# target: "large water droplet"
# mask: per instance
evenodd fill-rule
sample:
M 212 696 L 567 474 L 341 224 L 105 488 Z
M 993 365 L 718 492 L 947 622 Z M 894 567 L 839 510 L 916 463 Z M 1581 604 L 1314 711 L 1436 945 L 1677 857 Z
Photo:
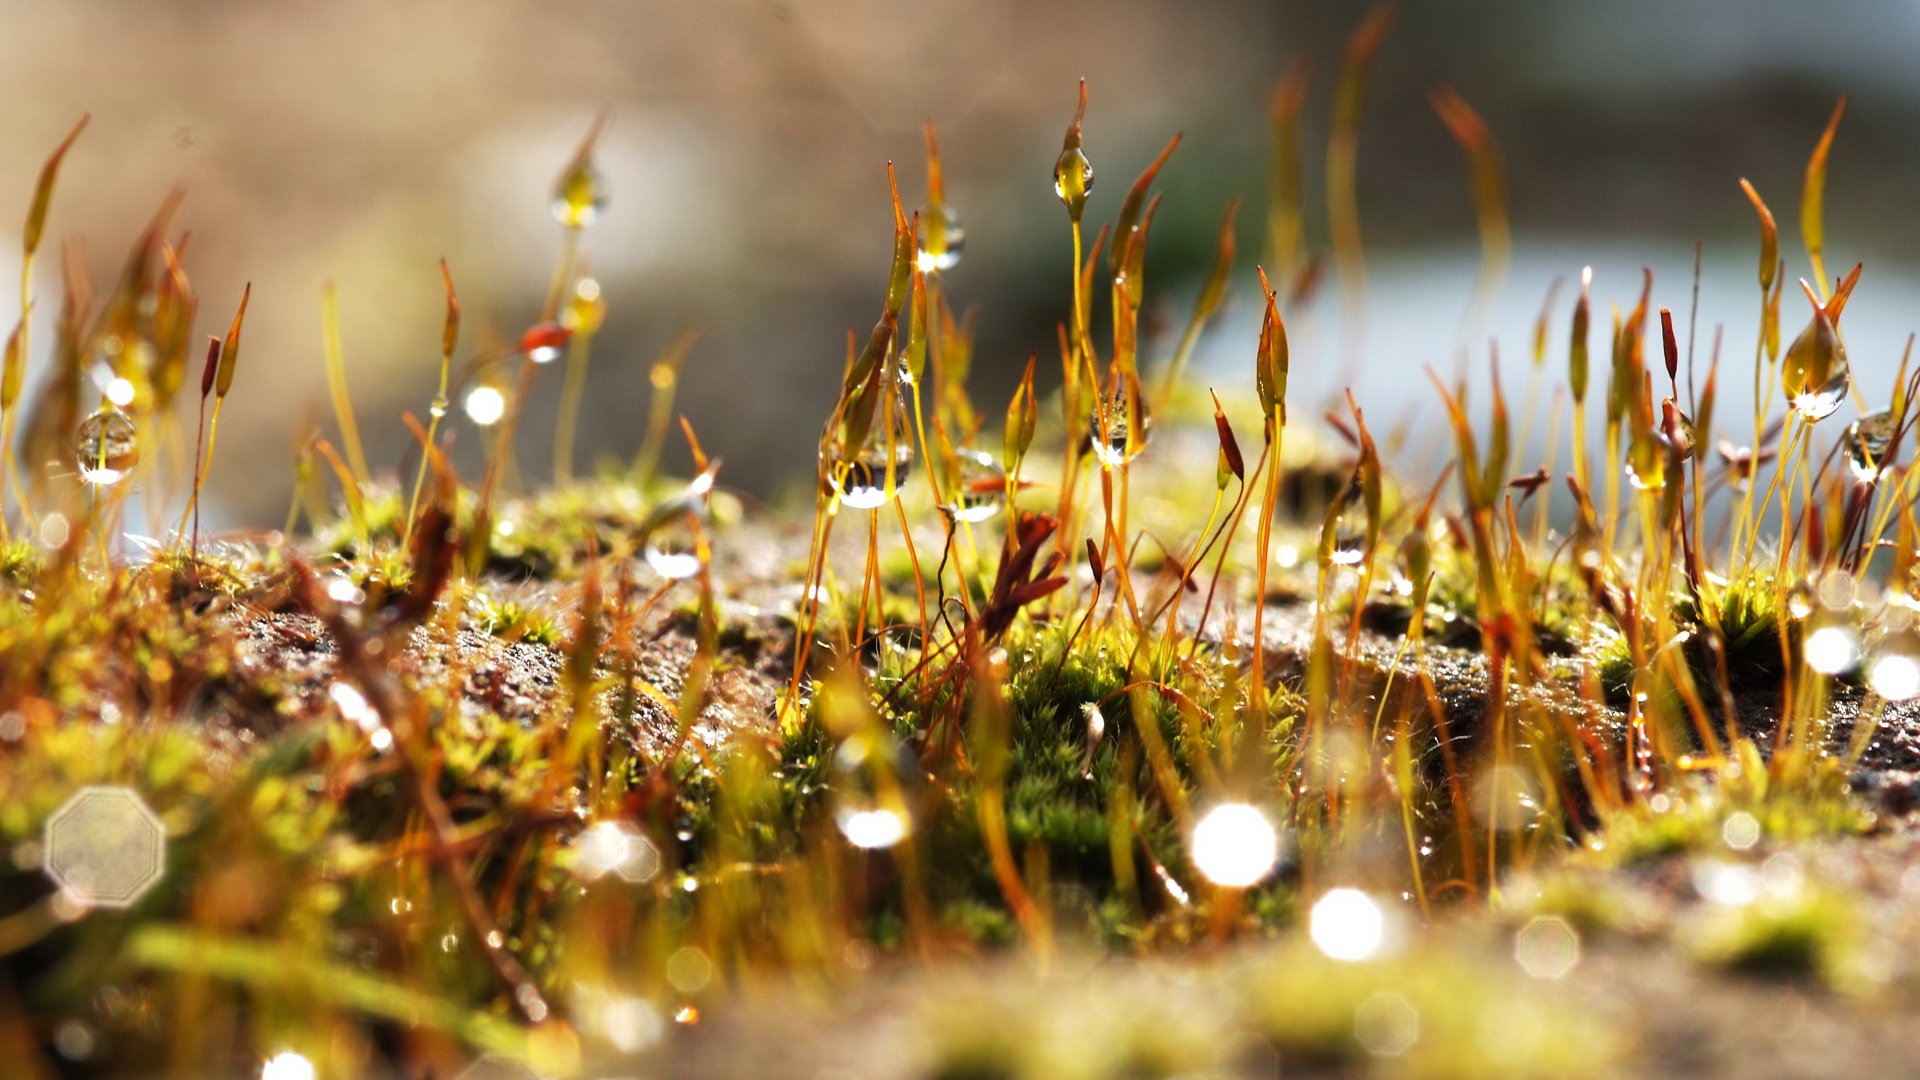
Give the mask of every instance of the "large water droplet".
M 698 520 L 690 510 L 655 529 L 649 536 L 643 552 L 643 558 L 653 570 L 663 578 L 677 580 L 693 577 L 700 572 L 702 565 L 699 549 Z
M 1845 448 L 1848 465 L 1857 481 L 1864 483 L 1874 482 L 1888 471 L 1887 455 L 1897 428 L 1896 417 L 1887 409 L 1861 416 L 1848 427 L 1845 437 Z
M 1850 366 L 1846 350 L 1833 325 L 1817 316 L 1790 346 L 1782 361 L 1782 383 L 1790 406 L 1808 422 L 1818 421 L 1834 412 L 1851 391 Z
M 830 783 L 835 823 L 851 844 L 865 849 L 892 847 L 913 830 L 903 786 L 913 780 L 917 766 L 886 733 L 874 731 L 850 736 L 836 751 L 831 764 Z
M 876 412 L 862 447 L 850 454 L 845 446 L 822 447 L 822 455 L 835 454 L 825 460 L 825 496 L 838 495 L 840 502 L 855 509 L 873 509 L 885 504 L 904 484 L 915 458 L 910 417 L 908 410 L 911 385 L 902 374 L 897 387 L 884 404 L 885 412 Z M 893 466 L 889 483 L 889 462 Z
M 1838 373 L 1825 382 L 1793 397 L 1790 402 L 1791 407 L 1802 414 L 1803 418 L 1810 422 L 1819 420 L 1831 414 L 1846 400 L 1851 388 L 1850 374 L 1844 364 L 1839 367 Z
M 133 421 L 117 408 L 109 406 L 102 408 L 84 420 L 76 432 L 75 455 L 81 478 L 86 482 L 97 485 L 111 485 L 125 478 L 132 470 L 138 459 L 137 433 Z
M 950 204 L 942 202 L 937 214 L 923 207 L 920 215 L 921 227 L 917 264 L 922 273 L 945 272 L 956 266 L 962 257 L 965 240 L 965 229 L 957 213 Z
M 842 503 L 854 509 L 872 509 L 884 505 L 900 488 L 909 472 L 915 456 L 911 442 L 901 435 L 894 442 L 892 455 L 888 454 L 884 441 L 877 441 L 845 464 L 843 474 L 841 462 L 830 462 L 828 466 L 829 484 L 838 479 L 838 489 Z M 888 464 L 890 456 L 892 463 L 892 485 L 888 485 Z
M 1086 198 L 1094 183 L 1094 170 L 1084 154 L 1078 147 L 1069 147 L 1063 151 L 1056 163 L 1054 177 L 1056 194 L 1067 207 L 1073 220 L 1078 221 L 1083 213 Z
M 1657 490 L 1665 486 L 1666 448 L 1661 440 L 1649 432 L 1635 437 L 1630 445 L 1624 471 L 1627 478 L 1634 488 L 1641 490 Z
M 1340 508 L 1334 519 L 1322 528 L 1332 530 L 1331 538 L 1323 534 L 1321 552 L 1326 563 L 1337 566 L 1357 566 L 1365 559 L 1367 517 L 1364 503 L 1356 486 L 1350 484 L 1344 488 L 1339 498 Z
M 607 197 L 602 176 L 589 158 L 578 162 L 557 180 L 552 194 L 551 209 L 557 221 L 568 228 L 581 228 L 591 225 L 601 217 L 607 206 Z
M 1145 400 L 1136 394 L 1129 395 L 1123 383 L 1110 394 L 1104 428 L 1099 408 L 1093 409 L 1088 428 L 1088 446 L 1102 464 L 1109 467 L 1117 466 L 1139 455 L 1148 443 L 1152 429 L 1152 417 Z M 1128 405 L 1131 396 L 1138 431 L 1131 439 Z
M 957 474 L 954 481 L 954 490 L 947 493 L 950 504 L 943 508 L 954 521 L 970 523 L 990 519 L 1003 508 L 1006 492 L 1006 476 L 991 454 L 968 447 L 957 452 Z

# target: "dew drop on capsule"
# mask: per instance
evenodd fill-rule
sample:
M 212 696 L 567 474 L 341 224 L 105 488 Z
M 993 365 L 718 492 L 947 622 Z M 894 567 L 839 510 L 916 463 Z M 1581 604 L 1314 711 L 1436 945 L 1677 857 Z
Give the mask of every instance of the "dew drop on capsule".
M 547 364 L 559 357 L 573 334 L 573 329 L 555 322 L 539 322 L 530 327 L 523 333 L 519 348 L 535 364 Z
M 1850 373 L 1843 362 L 1836 373 L 1825 382 L 1793 397 L 1790 403 L 1792 408 L 1800 413 L 1807 422 L 1819 421 L 1834 412 L 1847 398 L 1851 389 Z
M 551 209 L 557 221 L 568 229 L 583 228 L 596 222 L 607 209 L 607 196 L 601 175 L 589 157 L 576 162 L 556 182 L 552 193 Z
M 129 474 L 138 460 L 137 430 L 131 419 L 117 408 L 109 406 L 102 408 L 84 420 L 76 431 L 75 454 L 81 478 L 88 483 L 102 486 L 117 483 Z
M 1066 206 L 1073 220 L 1078 222 L 1083 214 L 1086 198 L 1094 183 L 1094 172 L 1090 162 L 1078 146 L 1071 146 L 1064 150 L 1057 161 L 1054 172 L 1054 184 L 1057 195 Z
M 951 205 L 943 202 L 937 214 L 924 207 L 920 214 L 922 226 L 916 264 L 923 273 L 950 271 L 962 258 L 965 240 L 965 230 L 960 218 Z
M 1658 436 L 1661 443 L 1683 458 L 1693 453 L 1696 443 L 1695 429 L 1690 417 L 1680 410 L 1670 400 L 1662 403 L 1663 417 Z
M 1887 457 L 1896 431 L 1896 418 L 1888 409 L 1861 416 L 1849 426 L 1845 434 L 1845 451 L 1849 468 L 1856 480 L 1862 483 L 1871 483 L 1886 474 L 1888 467 Z
M 1845 346 L 1831 323 L 1818 316 L 1790 346 L 1782 362 L 1782 382 L 1791 408 L 1799 413 L 1806 422 L 1815 422 L 1833 413 L 1851 392 L 1850 364 Z
M 1004 504 L 1006 492 L 1006 476 L 991 454 L 968 447 L 955 453 L 958 465 L 954 491 L 948 492 L 949 504 L 943 508 L 955 522 L 972 523 L 988 520 L 1000 512 Z

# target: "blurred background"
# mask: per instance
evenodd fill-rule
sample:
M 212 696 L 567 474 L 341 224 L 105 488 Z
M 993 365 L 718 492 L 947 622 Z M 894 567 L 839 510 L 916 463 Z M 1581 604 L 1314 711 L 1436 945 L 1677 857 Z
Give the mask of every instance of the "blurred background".
M 41 162 L 83 111 L 94 117 L 64 167 L 38 277 L 34 381 L 46 367 L 62 238 L 77 234 L 102 288 L 169 189 L 181 185 L 203 332 L 222 332 L 245 281 L 253 284 L 245 347 L 211 478 L 210 520 L 275 525 L 286 515 L 295 434 L 305 413 L 331 431 L 319 328 L 322 283 L 338 283 L 348 371 L 370 459 L 399 464 L 410 442 L 398 413 L 424 414 L 436 380 L 441 295 L 436 259 L 447 257 L 467 314 L 460 355 L 516 336 L 536 315 L 559 241 L 548 190 L 599 108 L 611 109 L 599 156 L 612 204 L 584 241 L 610 310 L 594 352 L 577 459 L 630 458 L 642 438 L 651 359 L 686 324 L 706 331 L 687 364 L 679 402 L 735 487 L 770 499 L 806 483 L 851 326 L 864 334 L 880 310 L 891 238 L 884 165 L 896 161 L 909 209 L 924 198 L 923 120 L 939 125 L 951 201 L 967 225 L 965 260 L 945 280 L 955 303 L 981 306 L 975 399 L 994 415 L 1031 351 L 1058 380 L 1052 326 L 1068 310 L 1070 233 L 1049 179 L 1080 75 L 1091 85 L 1085 144 L 1099 176 L 1088 220 L 1111 219 L 1129 182 L 1175 130 L 1186 138 L 1165 171 L 1148 268 L 1149 313 L 1178 334 L 1227 198 L 1243 196 L 1236 304 L 1202 349 L 1203 378 L 1251 383 L 1253 265 L 1262 250 L 1269 155 L 1268 95 L 1290 57 L 1319 58 L 1307 114 L 1306 244 L 1327 248 L 1323 148 L 1334 68 L 1365 3 L 1219 0 L 605 0 L 124 4 L 101 0 L 0 0 L 8 57 L 0 76 L 0 319 L 13 322 L 18 233 Z M 1378 59 L 1360 142 L 1359 195 L 1370 273 L 1364 361 L 1342 365 L 1335 281 L 1297 319 L 1295 401 L 1312 407 L 1352 384 L 1372 416 L 1436 424 L 1423 363 L 1452 372 L 1479 253 L 1464 158 L 1427 102 L 1433 84 L 1449 82 L 1487 119 L 1506 157 L 1515 235 L 1513 266 L 1482 332 L 1501 336 L 1522 372 L 1529 327 L 1551 280 L 1595 266 L 1596 344 L 1603 349 L 1606 303 L 1633 304 L 1642 264 L 1657 271 L 1655 303 L 1688 308 L 1694 241 L 1705 242 L 1700 347 L 1722 321 L 1733 371 L 1752 362 L 1757 234 L 1737 179 L 1751 178 L 1779 215 L 1790 275 L 1808 274 L 1797 227 L 1801 171 L 1838 94 L 1851 94 L 1828 180 L 1828 267 L 1869 266 L 1844 328 L 1868 397 L 1883 397 L 1915 311 L 1920 228 L 1911 195 L 1920 179 L 1920 5 L 1876 0 L 1817 6 L 1786 0 L 1431 0 L 1406 3 Z M 526 473 L 546 476 L 563 364 L 544 369 L 519 444 Z M 1561 376 L 1570 289 L 1562 293 L 1548 371 Z M 457 410 L 464 472 L 474 472 L 482 442 Z M 1804 301 L 1787 296 L 1787 333 L 1805 321 Z

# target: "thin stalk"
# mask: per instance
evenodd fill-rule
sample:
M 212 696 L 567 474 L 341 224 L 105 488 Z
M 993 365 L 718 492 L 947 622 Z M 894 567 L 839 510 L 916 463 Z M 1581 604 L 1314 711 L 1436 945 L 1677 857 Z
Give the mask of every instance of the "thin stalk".
M 356 477 L 363 487 L 370 485 L 371 481 L 352 406 L 344 366 L 344 359 L 338 319 L 337 291 L 331 281 L 323 286 L 323 343 L 332 405 L 340 428 L 344 450 Z
M 584 327 L 569 340 L 568 363 L 556 429 L 553 467 L 555 486 L 566 486 L 573 479 L 573 459 L 578 413 L 582 404 L 593 333 Z

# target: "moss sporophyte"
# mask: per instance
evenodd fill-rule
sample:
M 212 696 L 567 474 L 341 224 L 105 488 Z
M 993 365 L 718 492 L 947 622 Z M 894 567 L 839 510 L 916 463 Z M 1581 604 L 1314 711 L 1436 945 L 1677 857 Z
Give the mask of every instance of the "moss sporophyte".
M 975 318 L 952 307 L 967 237 L 928 125 L 925 198 L 910 216 L 887 166 L 892 248 L 871 329 L 852 331 L 801 509 L 752 511 L 722 481 L 727 438 L 676 419 L 675 392 L 701 371 L 695 330 L 661 349 L 628 460 L 585 476 L 574 455 L 592 342 L 622 297 L 590 272 L 587 237 L 610 208 L 597 118 L 550 192 L 560 249 L 540 313 L 509 345 L 464 350 L 454 270 L 441 262 L 437 382 L 400 470 L 367 460 L 349 390 L 333 285 L 320 298 L 333 430 L 303 435 L 285 531 L 200 533 L 222 409 L 255 409 L 239 349 L 251 287 L 206 350 L 198 402 L 176 400 L 197 345 L 188 245 L 169 197 L 97 305 L 76 271 L 58 307 L 46 378 L 24 394 L 36 246 L 70 136 L 47 161 L 28 221 L 21 308 L 0 383 L 0 840 L 0 1020 L 37 1076 L 56 1058 L 109 1072 L 164 1058 L 174 1070 L 297 1077 L 479 1066 L 578 1076 L 644 1056 L 776 979 L 842 988 L 876 965 L 947 973 L 903 1012 L 939 1075 L 1047 1075 L 1063 1054 L 1103 1077 L 1258 1067 L 1259 1054 L 1392 1074 L 1609 1076 L 1637 1042 L 1579 1010 L 1539 1011 L 1585 954 L 1654 938 L 1703 971 L 1769 971 L 1860 994 L 1888 984 L 1863 957 L 1857 905 L 1778 858 L 1872 829 L 1882 811 L 1848 786 L 1903 766 L 1878 729 L 1920 693 L 1912 432 L 1920 379 L 1904 362 L 1884 401 L 1853 375 L 1839 322 L 1863 270 L 1829 281 L 1819 220 L 1836 112 L 1809 165 L 1801 215 L 1812 271 L 1806 327 L 1780 348 L 1781 241 L 1757 188 L 1740 185 L 1761 220 L 1753 424 L 1718 413 L 1719 333 L 1695 381 L 1693 316 L 1651 304 L 1653 281 L 1553 283 L 1536 324 L 1517 438 L 1496 355 L 1434 382 L 1450 448 L 1421 461 L 1375 430 L 1356 394 L 1323 411 L 1291 390 L 1290 328 L 1311 313 L 1319 275 L 1301 192 L 1314 66 L 1299 60 L 1276 89 L 1265 264 L 1239 267 L 1239 202 L 1228 202 L 1183 332 L 1142 334 L 1148 244 L 1178 136 L 1145 166 L 1089 249 L 1081 225 L 1098 214 L 1084 81 L 1050 180 L 1065 209 L 1056 325 L 1001 408 L 971 393 Z M 1384 6 L 1360 24 L 1334 73 L 1325 209 L 1350 348 L 1365 330 L 1358 151 L 1372 70 L 1394 21 Z M 1463 152 L 1483 263 L 1460 326 L 1474 329 L 1510 269 L 1505 174 L 1492 126 L 1444 85 L 1430 104 Z M 1067 1023 L 1067 999 L 966 962 L 997 948 L 1058 974 L 1097 950 L 1152 959 L 1116 978 L 1137 1024 Z M 563 354 L 553 485 L 525 492 L 516 433 Z M 1187 360 L 1236 295 L 1260 324 L 1252 352 L 1196 386 Z M 1690 885 L 1636 916 L 1627 867 L 1662 860 Z M 448 438 L 470 424 L 486 446 L 477 478 L 456 475 Z M 130 504 L 173 531 L 151 540 L 122 535 Z M 684 439 L 693 477 L 666 476 L 664 450 Z M 1603 400 L 1604 455 L 1587 445 L 1590 397 Z

